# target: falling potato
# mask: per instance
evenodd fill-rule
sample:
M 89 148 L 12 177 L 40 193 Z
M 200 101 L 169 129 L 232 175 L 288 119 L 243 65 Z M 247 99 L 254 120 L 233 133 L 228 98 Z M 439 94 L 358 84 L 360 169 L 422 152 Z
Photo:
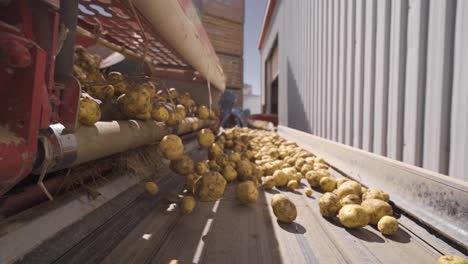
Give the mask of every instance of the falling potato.
M 193 211 L 196 205 L 196 201 L 193 196 L 184 196 L 180 202 L 180 209 L 183 214 L 191 214 Z
M 200 201 L 215 201 L 221 197 L 224 193 L 226 185 L 226 181 L 222 175 L 219 172 L 211 171 L 206 173 L 196 182 L 194 187 L 195 195 Z
M 245 182 L 240 182 L 237 187 L 237 197 L 239 201 L 245 204 L 250 203 L 256 202 L 258 198 L 258 191 L 256 187 L 256 184 L 252 181 L 243 181 Z
M 156 195 L 159 191 L 159 187 L 158 186 L 155 182 L 151 181 L 145 183 L 145 189 L 148 193 L 152 195 Z
M 169 160 L 175 160 L 179 158 L 183 155 L 184 151 L 184 146 L 181 139 L 176 135 L 171 134 L 164 137 L 160 143 L 158 147 L 158 148 L 165 158 Z
M 201 129 L 197 134 L 197 138 L 200 146 L 204 148 L 209 148 L 214 142 L 215 141 L 215 137 L 213 133 L 210 129 Z

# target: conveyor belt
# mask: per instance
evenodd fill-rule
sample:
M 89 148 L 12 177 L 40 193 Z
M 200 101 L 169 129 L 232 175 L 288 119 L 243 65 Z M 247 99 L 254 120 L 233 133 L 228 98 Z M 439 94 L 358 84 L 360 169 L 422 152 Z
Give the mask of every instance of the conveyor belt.
M 183 177 L 170 174 L 159 181 L 162 193 L 156 197 L 151 197 L 143 193 L 137 196 L 123 207 L 102 225 L 58 256 L 46 256 L 52 242 L 47 242 L 24 258 L 21 263 L 120 263 L 164 263 L 171 259 L 177 259 L 185 263 L 419 263 L 436 263 L 440 253 L 451 247 L 435 237 L 427 240 L 413 234 L 412 229 L 421 227 L 415 222 L 403 215 L 399 216 L 401 227 L 397 234 L 391 237 L 385 237 L 372 226 L 353 230 L 344 229 L 337 221 L 324 219 L 319 213 L 317 201 L 321 194 L 316 190 L 312 198 L 306 197 L 303 193 L 305 184 L 295 192 L 285 192 L 296 205 L 298 209 L 298 217 L 292 225 L 279 224 L 272 213 L 270 202 L 272 195 L 280 191 L 265 192 L 261 191 L 258 202 L 247 206 L 237 203 L 235 196 L 236 183 L 228 185 L 225 195 L 219 202 L 199 203 L 193 214 L 185 216 L 181 215 L 177 209 L 170 210 L 171 202 L 166 199 L 171 192 L 176 193 L 182 189 Z M 73 228 L 60 235 L 63 240 L 74 233 Z M 146 240 L 142 236 L 146 234 L 151 236 Z

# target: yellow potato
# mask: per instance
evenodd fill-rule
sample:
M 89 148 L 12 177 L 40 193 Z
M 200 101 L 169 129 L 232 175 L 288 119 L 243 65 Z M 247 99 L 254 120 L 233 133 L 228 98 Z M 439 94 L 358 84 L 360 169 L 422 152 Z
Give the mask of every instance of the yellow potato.
M 358 196 L 354 194 L 349 194 L 340 199 L 340 203 L 342 207 L 343 206 L 349 204 L 361 204 L 361 198 Z
M 464 259 L 465 258 L 458 256 L 454 255 L 452 256 L 441 256 L 438 260 L 437 264 L 468 264 L 468 261 Z
M 336 181 L 333 179 L 329 177 L 323 177 L 322 179 L 321 177 L 319 184 L 321 189 L 326 192 L 330 192 L 334 190 L 336 187 Z
M 128 117 L 131 118 L 137 118 L 137 116 L 145 115 L 147 113 L 151 114 L 152 108 L 152 102 L 149 93 L 144 89 L 134 89 L 120 96 L 117 101 L 118 106 L 120 111 Z
M 252 165 L 249 161 L 244 159 L 237 162 L 236 168 L 238 176 L 240 181 L 251 179 L 253 176 L 253 172 Z
M 316 171 L 310 171 L 305 175 L 306 179 L 311 187 L 315 187 L 319 186 L 321 178 L 327 177 L 319 173 Z
M 223 170 L 222 176 L 223 174 L 223 176 L 227 181 L 228 182 L 234 181 L 237 177 L 237 173 L 235 169 L 230 165 L 226 165 Z
M 210 158 L 215 158 L 216 156 L 223 155 L 224 153 L 223 149 L 221 144 L 215 142 L 210 146 L 208 150 L 208 154 Z
M 181 175 L 187 175 L 193 172 L 194 171 L 194 167 L 193 160 L 187 154 L 183 154 L 179 159 L 171 160 L 170 167 L 173 171 Z
M 114 88 L 114 92 L 116 96 L 119 96 L 127 92 L 128 88 L 128 84 L 125 79 L 123 75 L 119 72 L 110 72 L 108 75 L 107 80 Z
M 296 169 L 296 170 L 300 171 L 303 166 L 305 163 L 305 159 L 303 158 L 300 158 L 296 159 L 296 160 L 294 164 L 296 165 L 294 165 Z
M 237 197 L 239 201 L 246 204 L 255 202 L 258 198 L 258 191 L 256 187 L 256 184 L 252 181 L 246 181 L 239 183 L 237 187 Z
M 178 91 L 174 88 L 170 88 L 168 91 L 169 98 L 171 99 L 175 99 L 179 96 Z
M 377 225 L 378 229 L 382 234 L 387 235 L 392 235 L 396 233 L 398 229 L 398 224 L 399 224 L 397 219 L 391 216 L 384 216 L 378 221 Z
M 184 146 L 181 139 L 176 135 L 171 134 L 164 137 L 162 141 L 160 143 L 158 147 L 158 148 L 165 158 L 169 160 L 174 160 L 178 159 L 183 155 L 184 151 Z
M 310 188 L 306 188 L 305 191 L 305 195 L 309 197 L 311 197 L 313 193 L 313 190 Z
M 284 172 L 283 170 L 278 169 L 273 173 L 273 177 L 275 181 L 275 186 L 279 187 L 283 187 L 287 185 L 288 181 L 288 177 L 287 176 Z
M 278 220 L 279 221 L 287 223 L 291 223 L 292 222 L 296 219 L 297 215 L 297 211 L 296 207 L 293 202 L 289 200 L 289 199 L 286 195 L 282 194 L 275 194 L 272 199 L 271 203 L 273 210 L 273 211 Z
M 155 182 L 151 181 L 150 182 L 146 182 L 145 185 L 145 189 L 148 193 L 152 195 L 156 195 L 159 191 L 159 187 L 158 186 Z
M 208 119 L 210 114 L 209 109 L 205 106 L 204 105 L 200 106 L 197 110 L 196 115 L 199 119 L 203 120 L 207 120 Z
M 288 181 L 287 185 L 287 189 L 291 191 L 294 191 L 298 186 L 298 182 L 295 180 L 291 180 L 289 181 Z
M 185 214 L 191 214 L 193 211 L 196 205 L 196 201 L 193 196 L 184 196 L 180 202 L 180 208 L 182 213 Z
M 213 133 L 210 129 L 201 129 L 197 134 L 197 138 L 200 146 L 204 148 L 208 148 L 209 147 L 214 143 L 215 139 L 215 137 Z
M 178 125 L 180 121 L 177 113 L 171 112 L 170 111 L 167 120 L 166 118 L 165 124 L 166 126 L 171 127 L 176 126 Z
M 226 184 L 226 181 L 222 175 L 218 172 L 211 171 L 206 173 L 195 183 L 195 187 L 194 189 L 196 197 L 201 201 L 215 201 L 221 197 L 224 193 L 225 188 Z
M 200 128 L 200 124 L 198 122 L 194 122 L 190 124 L 192 125 L 190 126 L 192 131 L 195 131 L 199 129 Z
M 349 181 L 349 179 L 345 178 L 341 178 L 337 179 L 337 188 L 339 188 L 341 184 L 342 184 L 347 181 Z
M 223 168 L 227 165 L 229 161 L 227 155 L 226 156 L 223 152 L 223 154 L 215 156 L 215 160 L 218 165 Z
M 345 227 L 350 228 L 357 228 L 366 226 L 369 222 L 369 216 L 367 212 L 362 206 L 355 204 L 349 204 L 342 207 L 339 212 L 338 217 L 340 221 Z
M 176 113 L 178 113 L 181 117 L 182 119 L 186 117 L 186 110 L 184 106 L 182 105 L 177 105 L 176 107 L 176 111 L 175 109 Z
M 222 170 L 221 166 L 218 165 L 215 160 L 209 160 L 208 164 L 210 169 L 210 170 L 220 172 L 222 172 Z
M 304 164 L 300 170 L 301 173 L 305 175 L 306 174 L 310 171 L 314 170 L 313 166 L 309 164 Z
M 237 152 L 231 152 L 233 153 L 229 154 L 229 160 L 235 162 L 239 161 L 241 159 L 241 155 Z
M 268 177 L 264 177 L 263 182 L 263 184 L 262 185 L 265 190 L 269 190 L 273 189 L 274 186 L 275 188 L 275 181 L 273 176 L 266 176 Z
M 361 184 L 355 181 L 348 180 L 340 185 L 337 190 L 336 193 L 339 199 L 341 199 L 346 196 L 350 194 L 354 194 L 360 197 L 361 195 Z
M 336 215 L 340 209 L 341 207 L 338 198 L 335 193 L 327 192 L 320 197 L 319 202 L 320 213 L 325 217 L 332 217 Z
M 169 116 L 169 112 L 165 107 L 161 106 L 157 106 L 156 108 L 155 106 L 151 112 L 151 117 L 155 120 L 159 122 L 165 122 L 168 120 Z
M 375 188 L 370 188 L 364 193 L 363 194 L 363 200 L 372 199 L 378 199 L 387 202 L 389 201 L 389 195 L 383 191 L 379 189 Z
M 205 173 L 209 171 L 209 165 L 205 162 L 197 162 L 195 170 L 196 170 L 197 174 L 202 175 L 206 174 Z
M 367 199 L 362 202 L 361 205 L 367 210 L 370 217 L 370 219 L 369 223 L 375 225 L 377 224 L 380 219 L 384 216 L 391 216 L 393 215 L 393 211 L 391 205 L 386 202 L 382 200 L 376 199 Z
M 101 113 L 100 108 L 98 103 L 91 99 L 87 98 L 84 98 L 80 100 L 79 107 L 79 114 L 78 119 L 81 124 L 88 126 L 93 126 L 96 122 L 100 120 L 101 116 Z

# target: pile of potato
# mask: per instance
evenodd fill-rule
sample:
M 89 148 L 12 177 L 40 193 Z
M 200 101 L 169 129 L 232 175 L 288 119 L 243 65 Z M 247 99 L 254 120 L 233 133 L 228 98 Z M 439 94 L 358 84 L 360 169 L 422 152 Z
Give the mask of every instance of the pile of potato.
M 162 89 L 155 83 L 150 81 L 144 82 L 131 81 L 126 79 L 120 72 L 111 72 L 106 76 L 100 71 L 99 66 L 101 59 L 99 56 L 88 53 L 83 47 L 77 46 L 75 50 L 75 61 L 73 69 L 74 76 L 79 80 L 83 91 L 80 102 L 79 115 L 78 119 L 81 124 L 87 126 L 91 126 L 101 119 L 102 115 L 100 105 L 104 103 L 115 106 L 110 110 L 119 112 L 119 119 L 123 119 L 154 120 L 159 122 L 163 122 L 168 126 L 176 126 L 186 117 L 197 117 L 202 120 L 212 119 L 216 119 L 216 115 L 205 106 L 196 104 L 189 93 L 179 94 L 175 88 L 166 89 Z M 198 130 L 197 124 L 191 129 Z

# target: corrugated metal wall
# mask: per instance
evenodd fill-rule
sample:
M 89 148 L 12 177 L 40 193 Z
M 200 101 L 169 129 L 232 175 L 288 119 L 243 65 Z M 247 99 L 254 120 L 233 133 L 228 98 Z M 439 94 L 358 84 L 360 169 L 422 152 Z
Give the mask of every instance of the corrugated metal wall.
M 262 73 L 271 48 L 277 43 L 279 50 L 279 114 L 280 124 L 306 131 L 319 136 L 459 178 L 468 180 L 468 1 L 462 0 L 303 0 L 287 1 L 278 1 L 262 50 Z M 267 83 L 262 77 L 263 88 Z

